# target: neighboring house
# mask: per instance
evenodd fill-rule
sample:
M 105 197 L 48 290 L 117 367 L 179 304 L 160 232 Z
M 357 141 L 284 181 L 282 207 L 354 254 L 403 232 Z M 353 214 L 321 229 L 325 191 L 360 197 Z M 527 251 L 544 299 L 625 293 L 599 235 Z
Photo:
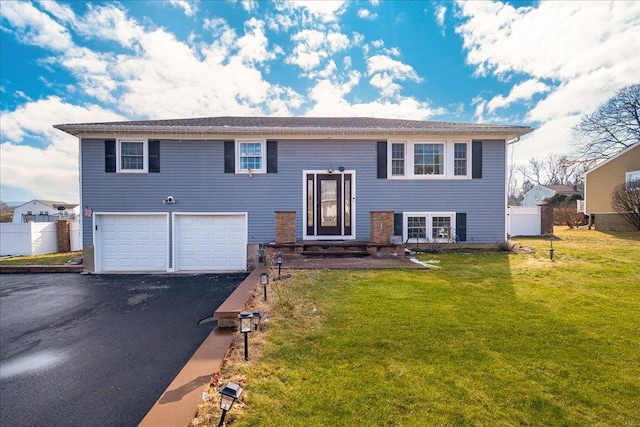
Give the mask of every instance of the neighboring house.
M 590 224 L 594 224 L 598 230 L 630 230 L 634 229 L 619 214 L 614 211 L 611 205 L 611 197 L 613 189 L 620 184 L 640 180 L 640 142 L 625 149 L 619 153 L 594 167 L 585 173 L 585 188 L 584 213 L 590 216 Z
M 370 240 L 370 212 L 393 211 L 396 231 L 407 241 L 458 241 L 470 243 L 493 243 L 506 239 L 506 142 L 533 131 L 528 127 L 366 118 L 215 117 L 211 118 L 54 125 L 54 127 L 80 138 L 81 205 L 83 209 L 84 267 L 98 271 L 244 270 L 254 265 L 260 246 L 275 241 L 275 211 L 295 212 L 297 240 Z
M 523 195 L 522 206 L 535 206 L 544 204 L 546 199 L 549 199 L 558 194 L 570 197 L 576 195 L 582 196 L 582 192 L 578 190 L 575 186 L 563 185 L 545 185 L 537 184 L 526 193 Z
M 79 214 L 79 205 L 57 201 L 41 200 L 32 200 L 14 208 L 12 223 L 41 222 L 55 222 L 62 219 L 74 220 Z

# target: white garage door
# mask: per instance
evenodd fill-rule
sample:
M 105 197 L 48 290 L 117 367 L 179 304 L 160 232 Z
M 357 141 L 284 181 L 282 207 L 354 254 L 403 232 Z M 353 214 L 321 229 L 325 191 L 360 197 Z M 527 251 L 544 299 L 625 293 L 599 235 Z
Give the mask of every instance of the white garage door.
M 167 214 L 157 215 L 113 215 L 104 214 L 96 216 L 97 232 L 97 239 L 100 245 L 98 256 L 100 261 L 96 267 L 101 271 L 166 271 L 168 254 L 168 218 Z
M 203 215 L 181 214 L 176 214 L 174 218 L 175 232 L 175 270 L 207 270 L 211 271 L 246 270 L 247 232 L 245 214 L 207 214 Z

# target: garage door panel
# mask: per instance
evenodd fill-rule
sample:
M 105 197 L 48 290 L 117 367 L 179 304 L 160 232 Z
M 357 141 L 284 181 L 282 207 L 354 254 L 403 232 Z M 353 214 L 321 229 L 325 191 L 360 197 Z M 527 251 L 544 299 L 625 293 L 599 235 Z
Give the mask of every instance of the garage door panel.
M 176 215 L 175 241 L 176 255 L 176 270 L 246 270 L 246 220 L 244 215 L 213 215 Z
M 99 215 L 98 222 L 99 226 L 98 231 L 101 244 L 101 271 L 167 271 L 167 250 L 168 246 L 167 225 L 167 215 Z

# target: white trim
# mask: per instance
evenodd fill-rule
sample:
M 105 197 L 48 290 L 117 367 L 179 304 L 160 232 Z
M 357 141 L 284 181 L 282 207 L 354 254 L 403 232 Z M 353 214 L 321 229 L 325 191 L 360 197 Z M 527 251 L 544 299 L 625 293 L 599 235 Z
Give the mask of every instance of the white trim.
M 471 180 L 472 158 L 471 139 L 422 139 L 420 140 L 387 140 L 387 179 L 392 180 Z M 440 144 L 444 145 L 444 169 L 443 174 L 433 175 L 414 174 L 415 144 Z M 404 175 L 393 175 L 392 170 L 392 144 L 404 144 L 405 150 L 405 158 Z M 455 171 L 455 144 L 462 144 L 463 142 L 467 147 L 467 175 L 454 175 Z
M 302 232 L 303 240 L 317 241 L 324 240 L 355 240 L 356 238 L 356 178 L 356 170 L 346 170 L 341 172 L 336 170 L 332 173 L 327 170 L 302 170 L 302 184 L 303 188 L 302 195 Z M 315 234 L 311 236 L 307 234 L 307 174 L 313 174 L 317 176 L 319 174 L 329 174 L 338 175 L 351 174 L 351 234 L 347 235 L 344 234 L 344 212 L 342 212 L 342 235 L 325 235 L 319 236 Z M 314 176 L 314 207 L 317 203 L 316 180 Z M 314 233 L 317 229 L 317 222 L 315 216 L 315 208 L 314 210 Z M 344 179 L 342 179 L 342 197 L 344 200 Z
M 101 216 L 164 216 L 166 219 L 166 235 L 167 245 L 165 249 L 165 257 L 167 269 L 166 271 L 171 271 L 169 267 L 169 249 L 170 245 L 169 224 L 169 212 L 94 212 L 92 217 L 93 221 L 93 227 L 92 234 L 93 232 L 94 256 L 94 267 L 96 272 L 102 272 L 101 258 L 102 242 L 100 238 L 99 239 L 100 234 L 97 229 L 99 224 L 98 217 Z
M 173 212 L 171 216 L 171 232 L 172 240 L 170 243 L 172 256 L 171 259 L 171 271 L 181 271 L 176 269 L 177 258 L 176 255 L 176 246 L 177 242 L 176 235 L 176 217 L 179 216 L 240 216 L 244 217 L 244 227 L 246 232 L 244 235 L 244 240 L 243 245 L 245 249 L 244 259 L 245 263 L 245 269 L 241 271 L 245 271 L 248 270 L 246 266 L 248 261 L 247 257 L 248 237 L 248 212 Z
M 456 212 L 436 212 L 420 211 L 418 212 L 403 212 L 403 242 L 415 243 L 447 243 L 455 241 L 456 231 Z M 451 217 L 450 239 L 432 239 L 432 233 L 433 223 L 432 221 L 433 217 Z M 425 224 L 426 224 L 425 235 L 426 239 L 413 239 L 409 242 L 408 241 L 408 217 L 426 217 Z
M 235 139 L 235 174 L 263 174 L 267 172 L 267 162 L 266 143 L 266 139 L 257 138 L 255 139 Z M 261 146 L 261 169 L 241 169 L 240 164 L 240 145 L 244 143 L 259 143 Z
M 144 174 L 148 173 L 148 167 L 149 163 L 148 158 L 148 139 L 122 138 L 116 140 L 116 173 Z M 122 169 L 121 144 L 124 142 L 139 143 L 143 143 L 143 169 Z

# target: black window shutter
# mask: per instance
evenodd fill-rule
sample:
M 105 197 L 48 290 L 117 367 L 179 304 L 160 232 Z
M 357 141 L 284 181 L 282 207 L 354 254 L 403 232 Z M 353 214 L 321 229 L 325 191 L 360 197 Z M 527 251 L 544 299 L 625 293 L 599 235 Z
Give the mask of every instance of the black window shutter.
M 277 159 L 277 147 L 278 141 L 268 140 L 267 143 L 267 173 L 276 173 L 278 172 L 277 168 L 278 164 Z
M 110 173 L 116 173 L 116 140 L 105 140 L 105 172 Z
M 224 173 L 235 173 L 235 141 L 224 141 Z
M 403 236 L 403 214 L 401 213 L 394 213 L 394 235 L 397 236 Z
M 160 173 L 160 140 L 149 140 L 148 145 L 148 156 L 149 154 L 148 163 L 148 169 L 150 173 Z
M 466 219 L 466 213 L 456 213 L 456 232 L 457 240 L 462 242 L 466 241 L 466 234 L 467 230 Z
M 382 179 L 387 179 L 387 141 L 378 141 L 377 144 L 377 178 Z
M 482 178 L 482 141 L 472 141 L 472 179 Z

